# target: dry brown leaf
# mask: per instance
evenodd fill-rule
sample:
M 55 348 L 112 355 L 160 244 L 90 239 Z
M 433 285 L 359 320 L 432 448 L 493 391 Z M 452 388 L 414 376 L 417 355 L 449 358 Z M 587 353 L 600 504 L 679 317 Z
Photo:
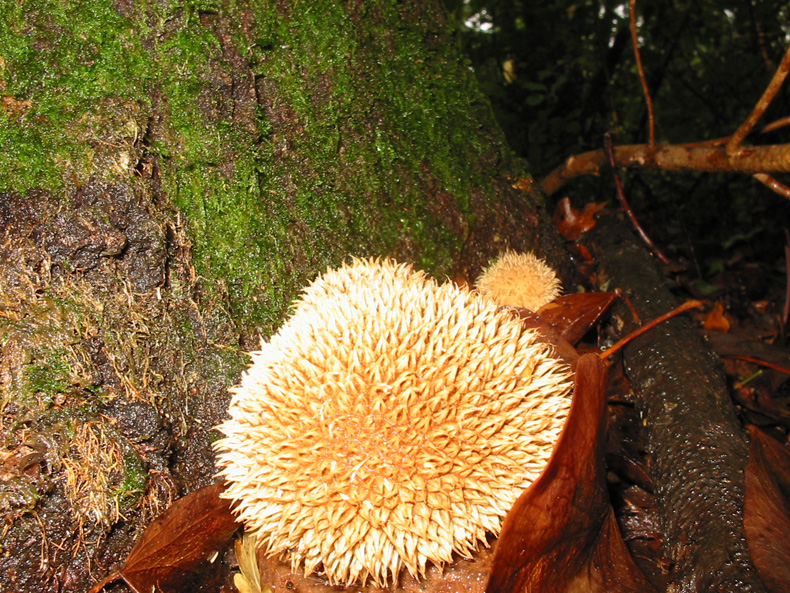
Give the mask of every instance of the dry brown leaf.
M 744 527 L 750 552 L 755 566 L 767 590 L 771 593 L 785 593 L 790 590 L 790 521 L 790 454 L 787 449 L 755 427 L 749 426 L 752 439 L 746 473 L 746 486 L 744 510 Z
M 712 330 L 719 331 L 724 333 L 728 332 L 730 328 L 730 324 L 724 315 L 724 308 L 721 302 L 717 302 L 712 310 L 707 314 L 703 325 L 706 330 Z
M 537 329 L 543 337 L 543 340 L 552 344 L 555 350 L 555 354 L 573 367 L 579 356 L 574 346 L 595 324 L 618 297 L 617 293 L 579 293 L 560 297 L 543 307 L 538 314 L 519 307 L 507 307 L 520 317 L 525 327 Z
M 547 322 L 566 340 L 572 344 L 576 344 L 600 319 L 617 299 L 618 295 L 612 292 L 590 292 L 565 295 L 556 299 L 539 310 L 539 315 Z
M 567 197 L 560 200 L 557 205 L 553 219 L 558 230 L 566 239 L 571 241 L 575 240 L 583 233 L 588 231 L 596 225 L 595 214 L 605 207 L 607 203 L 590 203 L 586 204 L 584 210 L 580 211 L 573 208 L 570 201 Z
M 579 358 L 573 402 L 567 422 L 550 461 L 540 478 L 521 495 L 505 520 L 496 548 L 491 572 L 486 589 L 487 593 L 563 593 L 571 591 L 626 593 L 646 593 L 654 590 L 634 562 L 620 535 L 607 494 L 603 458 L 605 414 L 606 367 L 597 355 L 587 354 Z
M 526 309 L 515 307 L 508 307 L 512 312 L 520 318 L 524 327 L 538 330 L 540 336 L 539 340 L 551 344 L 554 349 L 554 354 L 573 367 L 578 359 L 579 355 L 573 345 L 568 341 L 562 337 L 558 331 L 539 315 Z
M 120 574 L 130 587 L 137 593 L 148 593 L 155 591 L 165 593 L 185 593 L 199 590 L 206 570 L 214 559 L 226 549 L 239 525 L 231 511 L 230 502 L 219 497 L 224 485 L 218 482 L 195 491 L 177 500 L 147 528 L 130 553 Z

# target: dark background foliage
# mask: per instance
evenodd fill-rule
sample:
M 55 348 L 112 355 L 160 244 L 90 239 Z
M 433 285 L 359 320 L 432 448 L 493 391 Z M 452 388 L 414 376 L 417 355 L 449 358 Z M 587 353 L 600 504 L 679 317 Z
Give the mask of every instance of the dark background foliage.
M 482 87 L 490 99 L 512 147 L 529 162 L 529 169 L 538 181 L 570 155 L 601 148 L 605 131 L 613 130 L 615 145 L 647 142 L 647 114 L 630 39 L 627 3 L 558 0 L 543 2 L 500 0 L 464 0 L 446 2 L 457 22 L 460 42 L 470 57 Z M 642 57 L 655 108 L 657 142 L 678 144 L 730 136 L 750 112 L 780 62 L 790 37 L 790 9 L 785 2 L 664 0 L 636 3 Z M 685 172 L 666 173 L 631 170 L 624 175 L 626 191 L 646 229 L 672 257 L 685 263 L 698 285 L 722 272 L 757 266 L 760 275 L 783 273 L 783 250 L 790 212 L 790 203 L 746 175 Z M 576 204 L 613 199 L 611 174 L 578 179 L 554 198 L 569 195 Z M 790 110 L 790 93 L 785 85 L 759 125 L 786 116 Z M 787 142 L 790 134 L 787 129 L 748 138 L 754 144 Z

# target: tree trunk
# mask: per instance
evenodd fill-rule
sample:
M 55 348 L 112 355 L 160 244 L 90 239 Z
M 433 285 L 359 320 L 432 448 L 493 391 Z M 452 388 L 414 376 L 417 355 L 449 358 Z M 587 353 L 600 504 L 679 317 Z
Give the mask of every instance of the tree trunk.
M 563 267 L 556 237 L 545 229 L 540 200 L 512 186 L 524 173 L 511 156 L 466 63 L 459 55 L 438 2 L 251 2 L 242 7 L 232 3 L 39 2 L 2 2 L 0 136 L 0 318 L 3 460 L 0 508 L 7 517 L 0 558 L 0 588 L 18 591 L 85 591 L 125 557 L 142 527 L 179 495 L 211 481 L 215 469 L 210 444 L 246 358 L 244 353 L 279 326 L 299 288 L 326 267 L 352 256 L 394 256 L 438 276 L 473 278 L 489 258 L 504 248 L 538 248 Z

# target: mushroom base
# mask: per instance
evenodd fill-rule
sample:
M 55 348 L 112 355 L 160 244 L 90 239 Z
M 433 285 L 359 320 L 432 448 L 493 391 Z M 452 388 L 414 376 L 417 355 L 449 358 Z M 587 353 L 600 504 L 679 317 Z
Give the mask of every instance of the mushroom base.
M 272 593 L 454 593 L 461 591 L 468 593 L 483 593 L 490 570 L 495 541 L 492 537 L 489 546 L 475 553 L 472 559 L 458 558 L 453 562 L 442 567 L 428 565 L 425 578 L 417 579 L 404 570 L 401 573 L 397 584 L 382 588 L 371 582 L 364 585 L 332 586 L 319 575 L 306 575 L 292 572 L 289 565 L 274 558 L 267 557 L 262 553 L 258 553 L 258 564 L 263 592 L 268 588 Z

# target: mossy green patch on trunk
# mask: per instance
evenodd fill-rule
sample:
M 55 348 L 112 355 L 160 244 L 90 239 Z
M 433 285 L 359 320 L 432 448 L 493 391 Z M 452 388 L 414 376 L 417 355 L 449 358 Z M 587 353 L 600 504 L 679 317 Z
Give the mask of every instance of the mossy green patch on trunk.
M 9 5 L 0 37 L 3 90 L 12 106 L 1 111 L 0 142 L 14 148 L 0 156 L 0 192 L 38 187 L 69 197 L 90 179 L 121 180 L 136 176 L 155 176 L 161 193 L 186 215 L 198 274 L 226 283 L 236 317 L 252 330 L 269 334 L 279 323 L 294 293 L 320 270 L 351 255 L 397 255 L 441 276 L 453 272 L 453 260 L 476 221 L 470 204 L 472 191 L 493 194 L 490 171 L 480 170 L 479 162 L 506 159 L 503 146 L 492 139 L 490 113 L 452 44 L 447 42 L 447 26 L 439 6 L 404 6 L 392 1 L 353 7 L 331 2 L 296 2 L 287 10 L 271 3 L 145 3 L 119 9 L 111 1 L 58 3 L 42 0 L 31 6 Z

